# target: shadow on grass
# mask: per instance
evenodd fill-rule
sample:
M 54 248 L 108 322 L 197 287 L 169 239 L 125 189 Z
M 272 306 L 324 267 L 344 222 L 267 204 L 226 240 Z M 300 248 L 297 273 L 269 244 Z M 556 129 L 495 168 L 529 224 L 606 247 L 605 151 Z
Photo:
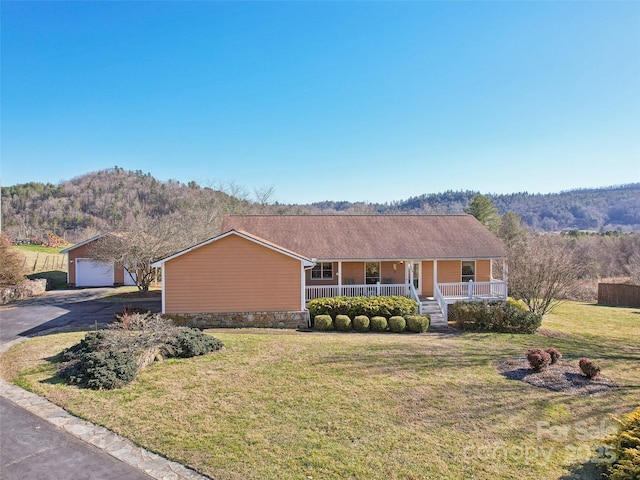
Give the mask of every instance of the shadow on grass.
M 604 480 L 608 478 L 600 467 L 596 464 L 592 462 L 586 462 L 579 464 L 575 464 L 569 467 L 570 473 L 562 476 L 559 480 Z

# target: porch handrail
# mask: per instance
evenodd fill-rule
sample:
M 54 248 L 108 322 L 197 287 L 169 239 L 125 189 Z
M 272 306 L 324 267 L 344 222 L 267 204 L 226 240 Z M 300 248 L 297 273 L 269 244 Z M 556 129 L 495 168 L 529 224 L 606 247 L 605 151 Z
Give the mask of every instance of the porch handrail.
M 437 283 L 443 297 L 451 299 L 453 298 L 458 299 L 468 298 L 472 299 L 477 298 L 494 298 L 507 299 L 507 287 L 506 282 L 500 281 L 493 281 L 489 282 L 470 282 L 448 283 Z
M 305 300 L 307 302 L 315 298 L 343 296 L 380 296 L 395 295 L 409 297 L 411 294 L 407 284 L 385 284 L 378 283 L 374 284 L 369 284 L 341 285 L 341 293 L 338 285 L 305 286 Z
M 417 292 L 413 283 L 409 283 L 410 290 L 410 294 L 411 294 L 410 298 L 413 298 L 418 304 L 418 309 L 419 309 L 418 313 L 422 314 L 422 303 Z
M 448 318 L 448 306 L 446 301 L 439 287 L 440 284 L 436 283 L 434 286 L 434 298 L 437 302 L 442 312 L 445 323 Z

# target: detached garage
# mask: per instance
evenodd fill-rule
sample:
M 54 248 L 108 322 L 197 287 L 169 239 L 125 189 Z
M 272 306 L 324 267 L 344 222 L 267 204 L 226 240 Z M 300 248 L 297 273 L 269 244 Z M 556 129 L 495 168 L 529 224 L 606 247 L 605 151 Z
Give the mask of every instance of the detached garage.
M 67 283 L 72 286 L 81 287 L 98 287 L 120 285 L 136 285 L 135 281 L 127 271 L 121 266 L 117 267 L 112 264 L 99 261 L 91 258 L 91 244 L 101 238 L 108 236 L 117 236 L 109 233 L 104 233 L 75 245 L 60 252 L 68 254 L 68 264 Z

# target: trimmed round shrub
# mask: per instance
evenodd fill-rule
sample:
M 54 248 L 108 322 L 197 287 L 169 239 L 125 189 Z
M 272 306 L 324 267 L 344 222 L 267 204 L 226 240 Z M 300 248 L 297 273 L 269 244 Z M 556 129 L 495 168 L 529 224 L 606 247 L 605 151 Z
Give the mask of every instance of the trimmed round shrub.
M 406 318 L 407 325 L 407 329 L 411 332 L 416 333 L 422 333 L 427 331 L 429 327 L 430 323 L 430 319 L 428 315 L 411 315 Z
M 360 297 L 353 297 L 339 296 L 341 297 L 319 298 L 311 300 L 307 305 L 311 317 L 318 315 L 331 315 L 334 319 L 336 315 L 347 315 L 351 318 L 361 315 L 365 315 L 370 318 L 374 316 L 383 316 L 387 317 L 396 315 L 405 316 L 418 313 L 418 305 L 416 301 L 402 296 L 382 296 Z
M 334 325 L 336 330 L 341 331 L 350 331 L 351 329 L 351 320 L 349 316 L 345 315 L 337 315 L 335 318 Z
M 556 364 L 562 357 L 562 353 L 558 350 L 552 347 L 544 350 L 550 355 L 551 361 L 550 359 L 550 364 Z
M 330 315 L 316 315 L 314 318 L 314 329 L 322 331 L 328 331 L 333 329 L 333 321 Z
M 363 315 L 359 315 L 354 318 L 352 324 L 354 329 L 359 332 L 365 332 L 369 331 L 370 327 L 370 321 L 368 317 Z
M 586 377 L 590 379 L 595 379 L 601 371 L 601 368 L 591 360 L 588 358 L 584 357 L 579 360 L 579 367 Z
M 388 326 L 386 318 L 381 316 L 375 316 L 371 318 L 370 322 L 371 330 L 374 331 L 378 332 L 382 332 L 386 331 Z
M 550 356 L 547 352 L 540 348 L 534 348 L 526 351 L 526 356 L 532 369 L 536 371 L 541 371 L 545 369 L 549 364 L 551 360 Z
M 401 333 L 405 330 L 406 326 L 406 322 L 404 318 L 400 316 L 393 316 L 389 318 L 388 325 L 390 330 L 395 333 Z

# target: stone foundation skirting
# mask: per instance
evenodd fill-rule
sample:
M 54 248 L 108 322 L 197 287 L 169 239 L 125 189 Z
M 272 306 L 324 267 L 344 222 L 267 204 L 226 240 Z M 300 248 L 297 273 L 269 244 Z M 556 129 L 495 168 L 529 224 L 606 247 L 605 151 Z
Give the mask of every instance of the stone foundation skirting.
M 34 280 L 29 280 L 14 286 L 0 287 L 0 305 L 3 305 L 13 301 L 23 300 L 34 296 L 38 296 L 45 293 L 47 285 L 47 279 L 36 279 Z
M 171 319 L 177 324 L 183 326 L 195 327 L 200 329 L 222 327 L 240 328 L 247 327 L 270 328 L 289 328 L 293 329 L 304 328 L 308 328 L 309 322 L 309 311 L 303 311 L 265 312 L 244 312 L 222 313 L 194 313 L 164 314 L 163 316 Z

